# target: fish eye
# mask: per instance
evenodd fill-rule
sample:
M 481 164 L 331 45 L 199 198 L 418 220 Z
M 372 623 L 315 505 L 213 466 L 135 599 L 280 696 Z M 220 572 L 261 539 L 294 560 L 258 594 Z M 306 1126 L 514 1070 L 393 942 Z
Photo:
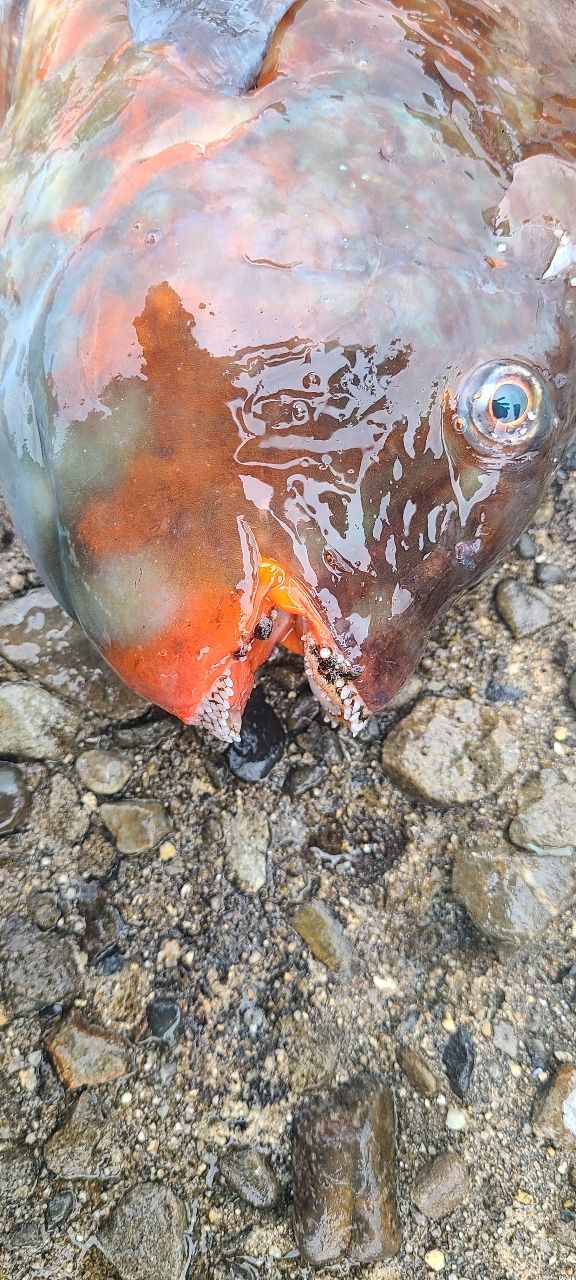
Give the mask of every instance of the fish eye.
M 308 421 L 310 416 L 310 408 L 306 400 L 293 400 L 291 408 L 291 413 L 292 421 L 300 425 L 301 425 Z
M 457 426 L 481 448 L 512 450 L 528 445 L 533 448 L 555 422 L 554 409 L 551 389 L 538 370 L 524 362 L 511 361 L 485 364 L 476 369 L 463 383 L 458 397 Z

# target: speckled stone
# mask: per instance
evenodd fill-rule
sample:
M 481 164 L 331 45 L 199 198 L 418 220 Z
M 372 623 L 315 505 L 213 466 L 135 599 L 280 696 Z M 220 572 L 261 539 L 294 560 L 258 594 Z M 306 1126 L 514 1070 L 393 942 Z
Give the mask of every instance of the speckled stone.
M 546 1091 L 535 1103 L 533 1113 L 533 1128 L 539 1136 L 570 1148 L 576 1147 L 576 1067 L 564 1063 L 556 1072 Z
M 388 733 L 382 752 L 382 763 L 395 782 L 421 799 L 438 806 L 472 803 L 500 789 L 519 767 L 520 753 L 517 738 L 517 713 L 508 709 L 504 712 L 461 698 L 455 700 L 439 697 L 427 697 L 418 702 L 411 712 Z
M 291 922 L 295 930 L 309 947 L 314 957 L 333 971 L 349 971 L 358 961 L 357 953 L 346 937 L 341 925 L 326 902 L 318 899 L 309 899 L 296 909 L 292 915 Z
M 0 761 L 0 836 L 18 828 L 26 818 L 29 809 L 30 799 L 21 770 L 15 765 L 8 762 Z
M 448 1152 L 438 1156 L 427 1165 L 418 1176 L 412 1192 L 412 1199 L 418 1210 L 431 1220 L 438 1220 L 452 1213 L 467 1200 L 469 1193 L 469 1178 L 465 1162 L 455 1153 Z
M 119 852 L 126 854 L 130 854 L 148 851 L 157 847 L 168 833 L 170 829 L 170 823 L 167 813 L 160 803 L 150 800 L 127 800 L 101 804 L 99 811 L 100 818 L 113 837 Z
M 264 1153 L 253 1147 L 230 1148 L 222 1154 L 219 1163 L 220 1170 L 230 1188 L 245 1202 L 258 1209 L 272 1209 L 278 1202 L 280 1195 L 280 1184 L 270 1165 L 268 1157 Z
M 127 1074 L 130 1069 L 131 1059 L 129 1051 L 123 1039 L 111 1031 L 88 1022 L 75 1010 L 47 1035 L 45 1044 L 58 1076 L 68 1088 L 75 1089 L 109 1083 Z
M 18 1203 L 27 1199 L 32 1193 L 36 1184 L 38 1173 L 37 1161 L 29 1147 L 24 1142 L 12 1142 L 0 1149 L 0 1203 L 3 1207 L 8 1202 Z
M 576 845 L 576 787 L 574 779 L 569 782 L 552 769 L 544 769 L 521 787 L 518 794 L 518 814 L 509 827 L 509 835 L 514 844 L 537 853 L 542 851 L 554 853 L 563 851 L 568 854 Z
M 222 826 L 224 841 L 225 873 L 232 883 L 244 893 L 257 893 L 266 885 L 267 871 L 267 855 L 270 839 L 270 829 L 266 814 L 257 808 L 251 806 L 246 808 L 240 808 L 235 814 L 222 814 Z
M 44 1145 L 44 1159 L 47 1167 L 54 1176 L 67 1180 L 104 1179 L 117 1177 L 122 1167 L 122 1157 L 112 1125 L 104 1113 L 100 1100 L 95 1092 L 86 1089 L 72 1104 L 65 1113 L 56 1130 Z
M 44 933 L 31 921 L 13 916 L 5 919 L 0 925 L 0 996 L 7 1017 L 14 1017 L 40 1010 L 47 1006 L 70 1003 L 82 990 L 82 978 L 76 966 L 68 939 L 53 933 Z
M 394 1101 L 390 1088 L 379 1077 L 362 1075 L 331 1091 L 324 1099 L 310 1101 L 301 1108 L 294 1121 L 293 1144 L 294 1229 L 297 1244 L 304 1262 L 317 1267 L 340 1261 L 360 1265 L 395 1256 L 401 1245 L 401 1233 L 396 1201 Z
M 475 924 L 496 946 L 504 955 L 530 944 L 540 936 L 551 921 L 568 906 L 574 894 L 575 882 L 573 860 L 565 857 L 530 853 L 517 850 L 503 840 L 494 839 L 490 844 L 462 846 L 457 850 L 452 879 L 453 892 L 464 904 Z
M 96 750 L 88 750 L 80 755 L 76 761 L 76 769 L 83 786 L 97 794 L 109 795 L 115 794 L 124 788 L 132 775 L 132 765 L 127 758 L 111 752 Z
M 516 579 L 508 578 L 502 580 L 496 588 L 495 599 L 498 612 L 516 639 L 524 639 L 549 626 L 560 617 L 558 607 L 539 589 Z
M 181 1280 L 184 1264 L 184 1234 L 187 1223 L 186 1207 L 163 1182 L 137 1184 L 120 1200 L 98 1233 L 98 1246 L 115 1268 L 122 1280 Z
M 80 726 L 80 714 L 59 698 L 38 686 L 16 682 L 0 685 L 0 755 L 12 756 L 18 759 L 48 759 L 59 760 L 70 750 Z

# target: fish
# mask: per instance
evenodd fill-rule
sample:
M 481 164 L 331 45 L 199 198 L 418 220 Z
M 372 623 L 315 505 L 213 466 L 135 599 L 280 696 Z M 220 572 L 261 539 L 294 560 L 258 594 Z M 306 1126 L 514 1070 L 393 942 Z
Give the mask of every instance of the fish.
M 576 392 L 576 8 L 565 0 L 280 0 L 0 0 L 2 123 L 0 135 L 0 480 L 10 511 L 46 584 L 128 686 L 188 724 L 202 726 L 224 742 L 235 741 L 258 670 L 279 644 L 302 655 L 307 677 L 325 712 L 358 734 L 370 716 L 382 713 L 418 664 L 431 630 L 452 601 L 480 581 L 530 521 L 574 431 Z

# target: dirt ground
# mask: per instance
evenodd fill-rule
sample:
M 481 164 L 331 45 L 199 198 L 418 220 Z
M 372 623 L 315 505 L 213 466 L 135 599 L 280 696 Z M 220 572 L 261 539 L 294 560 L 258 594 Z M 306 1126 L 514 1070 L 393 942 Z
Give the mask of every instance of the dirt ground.
M 124 1040 L 130 1069 L 117 1079 L 105 1066 L 95 1090 L 109 1163 L 105 1176 L 62 1177 L 50 1170 L 45 1149 L 76 1095 L 59 1076 L 46 1044 L 62 1009 L 50 1007 L 6 1018 L 0 1037 L 0 1131 L 4 1144 L 21 1143 L 36 1169 L 18 1200 L 0 1206 L 0 1275 L 8 1280 L 77 1276 L 89 1280 L 140 1280 L 138 1256 L 116 1271 L 92 1240 L 127 1189 L 148 1181 L 168 1185 L 187 1208 L 189 1276 L 203 1280 L 299 1280 L 311 1273 L 294 1249 L 290 1155 L 292 1117 L 307 1095 L 367 1069 L 381 1073 L 394 1087 L 397 1111 L 399 1201 L 404 1243 L 397 1258 L 353 1273 L 369 1280 L 408 1280 L 429 1275 L 439 1254 L 446 1280 L 567 1280 L 576 1275 L 575 1146 L 533 1132 L 532 1106 L 560 1063 L 576 1063 L 576 929 L 572 910 L 562 910 L 530 950 L 502 960 L 451 892 L 454 851 L 472 835 L 500 837 L 517 811 L 519 787 L 536 769 L 574 764 L 576 712 L 567 692 L 576 664 L 573 597 L 576 568 L 576 471 L 565 470 L 531 529 L 539 562 L 564 567 L 566 582 L 545 589 L 558 610 L 550 626 L 516 641 L 494 607 L 494 587 L 506 576 L 533 584 L 536 562 L 512 551 L 479 590 L 453 608 L 432 636 L 409 701 L 376 721 L 356 740 L 316 719 L 306 726 L 303 669 L 297 658 L 281 652 L 261 676 L 261 688 L 285 727 L 303 705 L 303 727 L 288 731 L 282 757 L 265 780 L 251 784 L 234 777 L 217 742 L 153 710 L 116 722 L 83 703 L 75 744 L 56 759 L 19 761 L 31 796 L 31 809 L 21 826 L 0 838 L 0 916 L 39 920 L 44 937 L 69 938 L 80 981 L 74 1003 L 84 1018 Z M 414 799 L 391 781 L 381 762 L 382 741 L 418 698 L 431 694 L 517 708 L 520 766 L 505 787 L 470 804 L 434 807 Z M 162 836 L 148 851 L 122 854 L 101 819 L 102 798 L 83 785 L 74 761 L 85 747 L 113 750 L 132 766 L 122 797 L 159 801 L 168 816 Z M 468 1165 L 471 1183 L 468 1202 L 435 1223 L 416 1210 L 410 1197 L 417 1174 L 431 1155 L 456 1150 Z M 230 1189 L 218 1167 L 223 1152 L 236 1143 L 266 1152 L 283 1189 L 275 1209 L 257 1210 Z M 318 898 L 330 905 L 358 959 L 336 970 L 315 957 L 292 923 L 297 904 Z M 477 1054 L 472 1081 L 463 1101 L 452 1095 L 441 1058 L 451 1033 L 467 1028 Z M 0 553 L 0 601 L 21 596 L 39 583 L 22 547 L 7 535 Z M 424 1098 L 401 1073 L 395 1054 L 401 1041 L 413 1046 L 438 1076 L 440 1093 Z M 181 1034 L 175 1045 L 151 1037 L 145 1011 L 156 998 L 172 998 L 181 1011 Z M 72 1191 L 72 1209 L 61 1226 L 45 1217 L 51 1198 Z M 86 900 L 99 887 L 95 943 L 86 936 Z M 19 666 L 2 661 L 0 684 L 23 679 Z M 330 1280 L 352 1273 L 345 1261 L 320 1273 Z M 446 1126 L 450 1107 L 464 1117 L 458 1130 Z M 75 706 L 74 682 L 61 688 L 64 701 Z M 510 1029 L 507 1051 L 494 1028 L 503 1023 Z M 171 1274 L 159 1256 L 158 1280 Z M 257 880 L 265 857 L 265 883 Z

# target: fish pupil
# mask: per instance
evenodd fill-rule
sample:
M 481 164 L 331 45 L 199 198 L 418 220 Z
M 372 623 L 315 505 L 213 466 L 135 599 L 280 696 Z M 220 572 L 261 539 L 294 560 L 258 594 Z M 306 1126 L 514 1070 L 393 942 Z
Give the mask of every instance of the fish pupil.
M 492 396 L 491 407 L 494 418 L 501 422 L 508 424 L 514 424 L 523 419 L 529 409 L 529 399 L 526 390 L 516 382 L 505 382 L 499 386 L 497 392 Z

